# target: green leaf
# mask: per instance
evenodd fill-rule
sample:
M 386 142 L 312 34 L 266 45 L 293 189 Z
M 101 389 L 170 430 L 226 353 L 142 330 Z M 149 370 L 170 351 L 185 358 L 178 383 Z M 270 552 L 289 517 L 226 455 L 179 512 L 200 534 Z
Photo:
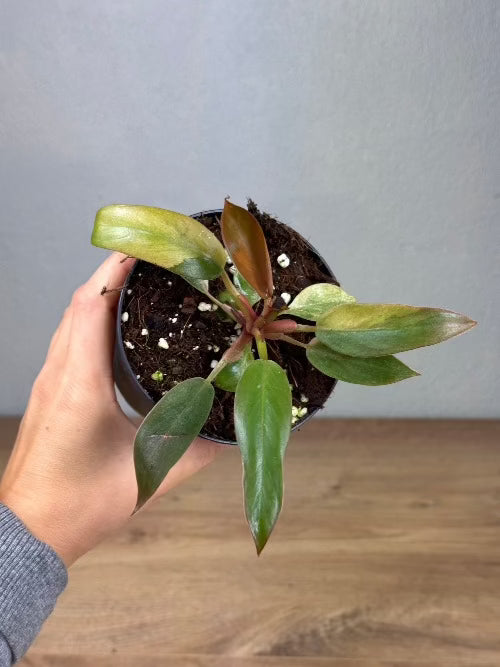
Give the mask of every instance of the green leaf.
M 238 310 L 238 305 L 234 296 L 229 290 L 224 290 L 216 295 L 217 300 L 233 309 Z M 232 319 L 230 315 L 226 311 L 221 308 L 217 308 L 216 314 L 218 318 L 224 321 L 231 321 Z
M 209 292 L 209 287 L 208 280 L 202 279 L 191 278 L 184 275 L 183 279 L 196 289 L 205 295 Z
M 324 374 L 342 381 L 357 384 L 374 386 L 391 384 L 420 374 L 407 366 L 394 356 L 373 357 L 369 358 L 351 357 L 336 352 L 325 345 L 314 339 L 308 347 L 306 353 L 309 362 Z
M 244 350 L 242 355 L 239 360 L 229 364 L 222 369 L 215 378 L 214 383 L 216 386 L 226 391 L 235 392 L 239 381 L 245 370 L 254 359 L 254 357 L 250 344 Z
M 283 489 L 283 459 L 291 428 L 291 411 L 292 403 L 289 382 L 284 370 L 273 361 L 263 360 L 255 360 L 247 367 L 237 386 L 235 398 L 235 423 L 236 435 L 243 461 L 244 479 L 245 513 L 251 530 L 258 554 L 262 551 L 272 531 L 281 509 Z
M 134 447 L 134 459 L 138 490 L 137 510 L 154 494 L 169 471 L 182 456 L 199 433 L 209 415 L 214 397 L 214 390 L 211 384 L 202 378 L 192 378 L 178 384 L 166 393 L 145 418 L 136 435 Z
M 356 301 L 354 297 L 348 294 L 338 286 L 326 283 L 316 283 L 306 288 L 299 293 L 291 303 L 284 314 L 289 315 L 291 314 L 306 319 L 315 321 L 320 317 L 333 308 L 346 303 L 352 303 Z
M 331 348 L 348 356 L 367 357 L 377 357 L 425 346 L 436 344 L 464 332 L 477 324 L 467 317 L 458 313 L 440 309 L 391 304 L 344 304 L 335 308 L 318 319 L 317 338 Z
M 245 209 L 229 202 L 226 198 L 221 219 L 221 230 L 224 243 L 236 267 L 242 275 L 259 294 L 263 298 L 271 296 L 273 292 L 273 279 L 270 258 L 264 234 L 260 225 L 255 217 Z
M 223 290 L 217 295 L 217 299 L 223 303 L 234 308 L 238 308 L 238 305 L 234 296 L 229 290 Z
M 256 304 L 261 298 L 259 294 L 241 274 L 238 270 L 234 275 L 234 283 L 240 293 L 244 295 L 248 300 L 252 306 Z
M 102 208 L 97 212 L 92 237 L 92 243 L 97 246 L 119 251 L 168 269 L 190 280 L 198 280 L 213 279 L 222 273 L 226 260 L 226 253 L 221 243 L 204 225 L 190 217 L 182 214 L 158 208 L 141 206 L 113 205 Z

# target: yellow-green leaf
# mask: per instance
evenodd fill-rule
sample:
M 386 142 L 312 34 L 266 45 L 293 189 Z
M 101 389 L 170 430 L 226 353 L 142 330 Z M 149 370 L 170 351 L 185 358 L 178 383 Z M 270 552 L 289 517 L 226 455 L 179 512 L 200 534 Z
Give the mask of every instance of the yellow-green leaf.
M 466 331 L 477 323 L 462 314 L 440 309 L 393 304 L 362 304 L 353 303 L 338 306 L 318 319 L 317 326 L 317 338 L 332 349 L 349 356 L 368 357 L 383 356 L 420 347 L 436 344 Z
M 213 279 L 222 273 L 226 260 L 226 253 L 221 243 L 204 225 L 190 217 L 182 214 L 158 208 L 142 206 L 112 205 L 100 209 L 96 216 L 92 238 L 92 243 L 97 246 L 119 251 L 160 266 L 191 280 L 200 280 Z
M 138 497 L 136 509 L 138 509 L 154 494 L 169 471 L 181 457 L 199 433 L 209 415 L 214 397 L 213 385 L 202 378 L 191 378 L 178 384 L 165 394 L 144 419 L 136 435 L 134 447 L 134 459 L 138 490 Z
M 272 531 L 281 510 L 283 490 L 283 459 L 291 428 L 291 411 L 292 403 L 289 382 L 285 371 L 275 362 L 267 360 L 255 360 L 247 367 L 237 386 L 235 397 L 235 430 L 243 461 L 245 508 L 246 515 L 258 553 L 262 551 Z
M 311 364 L 327 376 L 346 382 L 371 386 L 385 385 L 401 381 L 405 379 L 419 375 L 419 373 L 411 369 L 394 356 L 388 356 L 365 358 L 347 356 L 335 351 L 315 339 L 308 347 L 306 353 L 308 359 Z
M 316 283 L 304 289 L 297 295 L 283 314 L 289 315 L 291 314 L 306 319 L 315 321 L 320 317 L 333 308 L 346 303 L 352 303 L 356 301 L 355 297 L 348 294 L 343 290 L 339 286 L 327 283 Z

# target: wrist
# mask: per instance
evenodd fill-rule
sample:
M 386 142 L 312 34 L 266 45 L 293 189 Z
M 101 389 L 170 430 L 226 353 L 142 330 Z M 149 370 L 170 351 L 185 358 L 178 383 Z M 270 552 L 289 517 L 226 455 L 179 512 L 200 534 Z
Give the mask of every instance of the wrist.
M 10 509 L 22 522 L 33 536 L 42 542 L 50 546 L 68 568 L 87 550 L 81 551 L 82 546 L 77 543 L 78 541 L 72 538 L 72 532 L 66 524 L 57 513 L 40 503 L 35 503 L 14 492 L 0 492 L 0 502 Z

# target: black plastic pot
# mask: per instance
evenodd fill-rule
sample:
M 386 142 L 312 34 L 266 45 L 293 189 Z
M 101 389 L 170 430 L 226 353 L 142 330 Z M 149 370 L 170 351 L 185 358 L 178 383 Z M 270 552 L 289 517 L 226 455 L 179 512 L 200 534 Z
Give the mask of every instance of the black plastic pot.
M 116 338 L 114 358 L 114 379 L 119 390 L 130 406 L 140 414 L 146 416 L 156 403 L 140 383 L 130 365 L 124 348 L 122 334 L 121 319 L 124 296 L 130 279 L 136 270 L 135 266 L 126 279 L 119 301 L 116 324 Z M 315 255 L 323 269 L 336 281 L 335 276 L 327 263 L 314 247 L 306 239 L 302 239 Z M 196 219 L 209 216 L 220 216 L 223 210 L 217 209 L 200 212 L 190 216 Z M 292 431 L 299 429 L 316 414 L 320 408 L 316 408 L 304 419 L 292 427 Z M 218 442 L 223 444 L 236 445 L 236 442 L 212 437 L 205 435 L 201 432 L 200 437 Z M 337 382 L 335 379 L 330 395 L 332 394 Z

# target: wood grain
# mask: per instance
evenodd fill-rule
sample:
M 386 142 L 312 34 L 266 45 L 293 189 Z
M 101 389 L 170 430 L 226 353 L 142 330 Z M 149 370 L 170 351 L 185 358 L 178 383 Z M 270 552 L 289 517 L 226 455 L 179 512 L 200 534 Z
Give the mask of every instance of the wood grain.
M 210 467 L 130 522 L 127 528 L 77 563 L 70 572 L 70 585 L 22 665 L 36 667 L 144 666 L 163 665 L 186 667 L 323 667 L 500 666 L 500 421 L 316 420 L 292 438 L 287 456 L 285 505 L 279 524 L 262 556 L 257 558 L 243 518 L 241 491 L 241 466 L 236 448 L 229 448 Z

